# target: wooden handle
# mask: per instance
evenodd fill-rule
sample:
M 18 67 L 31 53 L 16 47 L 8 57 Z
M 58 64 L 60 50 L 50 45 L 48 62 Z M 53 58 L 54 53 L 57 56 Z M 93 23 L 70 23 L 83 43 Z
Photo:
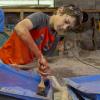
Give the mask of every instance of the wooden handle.
M 38 86 L 38 91 L 40 91 L 40 92 L 45 90 L 45 88 L 44 79 L 42 77 L 41 80 Z
M 44 81 L 42 78 L 38 86 L 39 87 L 45 88 Z

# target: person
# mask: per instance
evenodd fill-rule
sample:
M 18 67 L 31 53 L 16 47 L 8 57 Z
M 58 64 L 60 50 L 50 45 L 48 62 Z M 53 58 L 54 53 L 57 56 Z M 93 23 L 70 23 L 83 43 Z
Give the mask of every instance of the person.
M 2 9 L 0 9 L 0 33 L 4 32 L 4 17 L 5 19 L 4 13 Z
M 4 44 L 0 50 L 0 59 L 1 59 L 3 63 L 9 64 L 14 67 L 22 69 L 25 68 L 17 65 L 22 65 L 27 64 L 31 62 L 32 62 L 35 57 L 38 59 L 39 66 L 39 70 L 42 75 L 46 75 L 47 70 L 49 67 L 48 68 L 48 63 L 44 56 L 43 56 L 42 52 L 45 52 L 49 50 L 52 46 L 54 42 L 56 35 L 58 35 L 59 31 L 63 31 L 61 30 L 67 31 L 70 29 L 72 29 L 80 24 L 81 18 L 81 11 L 77 10 L 74 6 L 73 9 L 67 6 L 62 15 L 57 14 L 51 15 L 53 16 L 48 16 L 47 14 L 40 12 L 34 13 L 30 15 L 18 23 L 15 27 L 13 33 L 10 37 Z
M 0 8 L 0 48 L 3 44 L 8 38 L 9 37 L 8 34 L 7 35 L 4 31 L 5 24 L 4 26 L 5 21 L 5 17 L 3 9 Z

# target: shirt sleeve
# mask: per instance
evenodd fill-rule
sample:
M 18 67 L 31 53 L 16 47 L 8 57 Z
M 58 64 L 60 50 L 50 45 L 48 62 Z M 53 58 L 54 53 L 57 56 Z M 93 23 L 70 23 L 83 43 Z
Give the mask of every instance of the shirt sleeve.
M 47 15 L 41 12 L 36 12 L 38 13 L 33 13 L 30 15 L 26 17 L 29 19 L 30 19 L 33 25 L 33 28 L 35 28 L 43 26 L 46 22 L 45 23 L 46 16 Z

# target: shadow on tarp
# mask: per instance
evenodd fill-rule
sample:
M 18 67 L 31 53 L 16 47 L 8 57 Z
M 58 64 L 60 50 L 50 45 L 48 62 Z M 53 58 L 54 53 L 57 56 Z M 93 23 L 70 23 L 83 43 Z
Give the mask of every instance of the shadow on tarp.
M 41 79 L 39 75 L 35 72 L 36 73 L 32 73 L 20 70 L 21 71 L 18 71 L 8 65 L 4 64 L 0 64 L 0 91 L 1 99 L 3 94 L 6 97 L 7 96 L 11 97 L 11 98 L 15 97 L 17 99 L 10 99 L 13 100 L 48 100 L 46 99 L 48 96 L 50 88 L 49 84 L 46 89 L 47 97 L 40 96 L 36 94 L 38 89 L 37 88 L 38 85 Z M 8 97 L 7 98 L 7 100 L 8 100 Z M 4 100 L 3 98 L 2 100 Z

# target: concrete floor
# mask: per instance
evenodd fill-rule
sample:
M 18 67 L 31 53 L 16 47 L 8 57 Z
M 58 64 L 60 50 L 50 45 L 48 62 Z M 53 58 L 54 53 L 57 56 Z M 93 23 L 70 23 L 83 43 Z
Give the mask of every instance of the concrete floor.
M 57 79 L 60 79 L 64 77 L 71 77 L 76 76 L 87 75 L 96 74 L 100 74 L 100 58 L 99 54 L 100 56 L 100 51 L 92 51 L 94 52 L 89 52 L 90 54 L 86 57 L 85 55 L 84 58 L 81 54 L 81 57 L 75 57 L 69 58 L 65 56 L 55 58 L 54 60 L 53 58 L 53 62 L 49 63 L 52 70 L 53 72 L 51 73 L 57 77 Z M 83 56 L 84 55 L 86 54 L 84 53 L 88 53 L 88 52 L 84 52 Z

